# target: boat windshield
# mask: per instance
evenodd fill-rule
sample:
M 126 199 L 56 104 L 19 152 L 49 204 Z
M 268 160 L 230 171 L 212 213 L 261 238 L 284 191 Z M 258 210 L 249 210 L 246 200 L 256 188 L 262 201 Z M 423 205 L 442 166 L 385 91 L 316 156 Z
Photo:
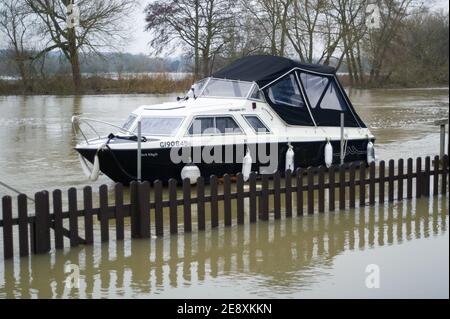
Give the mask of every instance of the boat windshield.
M 202 90 L 208 79 L 207 78 L 199 81 L 194 84 L 189 91 L 186 96 L 190 98 L 194 98 L 198 97 Z
M 217 79 L 211 78 L 208 82 L 202 93 L 202 97 L 215 97 L 238 98 L 246 98 L 254 83 L 250 82 L 234 81 L 221 79 Z
M 145 117 L 141 119 L 141 129 L 142 135 L 147 136 L 174 136 L 177 132 L 183 120 L 183 117 L 149 117 L 147 118 Z M 133 132 L 137 133 L 137 127 Z
M 127 118 L 127 119 L 125 123 L 124 123 L 122 127 L 125 131 L 129 131 L 132 126 L 134 123 L 137 117 L 136 115 L 132 114 Z

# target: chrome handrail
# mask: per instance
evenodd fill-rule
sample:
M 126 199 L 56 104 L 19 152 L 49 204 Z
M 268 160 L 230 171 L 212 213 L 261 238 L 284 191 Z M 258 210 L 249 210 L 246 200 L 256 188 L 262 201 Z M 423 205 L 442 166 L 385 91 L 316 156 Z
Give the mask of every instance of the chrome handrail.
M 88 145 L 90 140 L 91 141 L 94 139 L 88 139 L 84 133 L 80 126 L 80 124 L 84 123 L 85 124 L 97 135 L 98 139 L 99 139 L 103 138 L 101 136 L 95 128 L 90 122 L 99 123 L 107 125 L 118 129 L 119 131 L 130 134 L 130 135 L 135 136 L 135 133 L 132 132 L 114 124 L 105 121 L 89 118 L 77 116 L 72 116 L 71 120 L 73 129 L 75 130 L 75 135 L 78 129 L 78 131 L 79 131 L 85 140 Z

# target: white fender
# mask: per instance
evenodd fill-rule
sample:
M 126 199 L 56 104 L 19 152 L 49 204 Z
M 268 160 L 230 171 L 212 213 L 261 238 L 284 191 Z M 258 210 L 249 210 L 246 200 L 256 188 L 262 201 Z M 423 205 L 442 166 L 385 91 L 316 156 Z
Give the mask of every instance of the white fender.
M 289 144 L 288 151 L 287 149 L 285 160 L 285 169 L 286 171 L 290 170 L 292 173 L 294 170 L 294 163 L 295 153 L 294 153 L 292 145 Z
M 198 177 L 200 177 L 200 169 L 196 165 L 191 162 L 184 166 L 181 172 L 181 177 L 183 181 L 186 178 L 188 178 L 190 182 L 191 185 L 196 184 Z
M 367 147 L 367 163 L 369 164 L 373 162 L 375 162 L 375 148 L 372 142 L 369 140 Z
M 90 170 L 86 161 L 79 153 L 78 157 L 79 155 L 80 164 L 85 175 L 90 181 L 96 181 L 98 178 L 100 174 L 100 168 L 98 154 L 96 153 L 92 170 Z
M 242 166 L 242 173 L 244 181 L 248 181 L 251 171 L 252 162 L 252 158 L 250 152 L 250 150 L 247 150 L 246 154 L 243 159 Z
M 331 144 L 329 138 L 325 147 L 324 155 L 325 159 L 325 164 L 328 169 L 332 164 L 333 162 L 333 148 Z

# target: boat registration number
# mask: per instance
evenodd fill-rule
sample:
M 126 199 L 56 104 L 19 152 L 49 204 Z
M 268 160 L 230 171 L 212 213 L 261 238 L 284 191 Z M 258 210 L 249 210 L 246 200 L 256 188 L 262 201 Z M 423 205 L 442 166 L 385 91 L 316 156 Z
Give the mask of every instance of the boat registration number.
M 160 147 L 163 148 L 179 147 L 183 147 L 188 146 L 188 142 L 186 141 L 182 141 L 176 140 L 178 141 L 164 141 L 160 142 Z

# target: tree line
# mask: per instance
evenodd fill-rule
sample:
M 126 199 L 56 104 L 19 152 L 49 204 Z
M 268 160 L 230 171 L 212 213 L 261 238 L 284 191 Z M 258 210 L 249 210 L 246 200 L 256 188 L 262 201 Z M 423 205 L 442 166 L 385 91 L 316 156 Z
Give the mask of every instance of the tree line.
M 215 70 L 240 57 L 257 54 L 266 54 L 290 57 L 308 63 L 319 63 L 331 65 L 348 74 L 349 85 L 358 86 L 381 86 L 391 83 L 408 86 L 415 85 L 448 84 L 448 12 L 433 12 L 423 1 L 417 0 L 156 0 L 149 3 L 144 10 L 150 53 L 154 56 L 184 54 L 182 63 L 190 65 L 190 70 L 197 78 L 208 76 Z M 97 55 L 108 61 L 112 56 L 104 55 L 105 51 L 114 52 L 129 37 L 130 17 L 137 8 L 138 0 L 1 0 L 0 5 L 0 32 L 4 48 L 1 52 L 4 58 L 11 62 L 19 75 L 25 90 L 32 90 L 32 79 L 37 75 L 45 76 L 54 64 L 55 56 L 63 61 L 71 75 L 75 92 L 81 92 L 83 65 Z M 75 11 L 71 6 L 75 2 L 80 14 L 73 27 L 69 18 Z M 157 59 L 148 63 L 157 63 Z
M 448 83 L 448 13 L 438 13 L 430 11 L 423 1 L 413 0 L 157 0 L 146 7 L 146 30 L 152 34 L 150 44 L 153 50 L 158 53 L 167 52 L 181 45 L 192 56 L 194 73 L 199 77 L 209 75 L 216 69 L 240 57 L 252 54 L 267 54 L 291 57 L 307 63 L 320 63 L 334 66 L 348 73 L 350 84 L 360 86 L 380 86 L 391 81 L 407 82 L 420 80 L 425 73 L 428 80 L 437 83 Z M 401 74 L 407 65 L 408 74 Z

